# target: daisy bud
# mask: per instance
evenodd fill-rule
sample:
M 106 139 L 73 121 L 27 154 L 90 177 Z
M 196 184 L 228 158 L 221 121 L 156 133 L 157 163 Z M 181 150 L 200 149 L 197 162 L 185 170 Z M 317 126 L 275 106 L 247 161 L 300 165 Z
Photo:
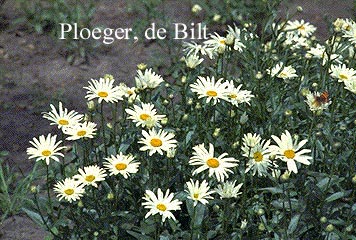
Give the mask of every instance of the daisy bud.
M 255 76 L 256 80 L 257 78 L 258 80 L 263 78 L 263 74 L 259 71 L 258 71 Z
M 192 105 L 193 103 L 193 99 L 192 98 L 188 98 L 187 101 L 187 105 Z M 355 124 L 356 124 L 356 123 L 355 122 Z
M 192 7 L 192 10 L 191 8 L 192 13 L 196 14 L 200 12 L 202 9 L 202 7 L 200 5 L 196 4 Z
M 312 85 L 313 89 L 314 88 L 318 87 L 318 83 L 314 82 Z
M 293 111 L 292 113 L 292 110 L 288 109 L 285 111 L 285 115 L 288 116 L 292 115 Z
M 355 184 L 356 184 L 356 175 L 354 175 L 352 179 L 352 183 Z
M 235 117 L 236 116 L 236 112 L 233 110 L 231 110 L 230 117 Z
M 181 81 L 183 84 L 186 83 L 186 76 L 182 76 Z
M 326 223 L 328 219 L 324 216 L 323 215 L 320 219 L 321 224 L 322 223 Z
M 167 119 L 166 117 L 162 119 L 161 122 L 162 125 L 166 125 L 168 122 L 168 117 Z
M 354 125 L 356 125 L 356 120 L 354 120 Z
M 216 128 L 214 131 L 213 135 L 214 137 L 218 137 L 220 133 L 221 128 L 220 130 L 220 128 Z
M 306 53 L 305 56 L 306 59 L 310 59 L 314 56 L 312 54 L 308 53 Z
M 219 212 L 220 208 L 216 203 L 213 207 L 213 211 L 215 212 Z
M 284 181 L 288 181 L 290 176 L 290 172 L 286 171 L 281 175 L 281 180 Z
M 169 94 L 168 96 L 171 100 L 172 98 L 173 100 L 174 96 L 173 94 Z
M 113 200 L 114 198 L 114 194 L 111 192 L 107 194 L 107 199 L 109 200 Z
M 31 194 L 32 193 L 37 193 L 38 191 L 37 186 L 33 185 L 30 187 Z
M 317 131 L 319 132 L 315 132 L 317 133 L 315 134 L 317 137 L 321 137 L 322 136 L 322 132 L 321 131 Z
M 257 214 L 260 216 L 264 215 L 265 213 L 264 209 L 258 209 Z
M 176 148 L 170 148 L 167 152 L 167 158 L 174 158 L 176 154 Z
M 297 11 L 299 12 L 303 12 L 303 8 L 301 6 L 297 6 Z
M 345 229 L 346 232 L 351 232 L 353 229 L 353 225 L 352 224 L 347 227 Z
M 325 229 L 327 232 L 331 232 L 334 231 L 335 228 L 334 228 L 333 224 L 328 224 L 330 225 L 327 225 Z
M 201 106 L 199 102 L 198 102 L 195 107 L 195 109 L 198 109 L 196 110 L 201 109 Z
M 325 126 L 321 123 L 319 123 L 315 126 L 319 129 L 321 129 Z
M 84 121 L 90 121 L 90 116 L 87 114 L 85 114 L 84 117 Z
M 247 114 L 246 113 L 245 111 L 241 116 L 240 119 L 240 124 L 242 124 L 242 125 L 246 123 L 248 120 L 249 119 Z
M 169 103 L 169 102 L 166 98 L 163 102 L 163 105 L 167 106 Z
M 239 147 L 239 142 L 237 141 L 233 143 L 232 146 L 233 149 L 237 149 L 238 145 Z
M 137 65 L 137 68 L 142 71 L 146 70 L 147 66 L 146 64 L 142 63 L 141 63 Z
M 88 111 L 94 111 L 95 109 L 95 104 L 93 100 L 89 101 L 88 100 L 87 105 Z
M 335 142 L 333 145 L 334 148 L 336 149 L 340 147 L 341 145 L 341 143 L 339 142 Z
M 310 92 L 311 91 L 307 88 L 303 88 L 301 91 L 301 95 L 304 96 L 308 95 Z
M 215 14 L 213 18 L 213 21 L 216 22 L 220 21 L 221 17 L 221 15 L 217 14 Z
M 84 207 L 84 205 L 82 201 L 80 200 L 79 199 L 77 206 L 78 204 L 79 209 L 80 208 Z
M 184 114 L 182 118 L 183 121 L 186 121 L 188 119 L 189 115 L 188 114 Z
M 260 231 L 264 231 L 265 229 L 265 227 L 263 223 L 260 223 L 258 226 L 258 230 Z
M 112 129 L 113 127 L 111 123 L 108 123 L 106 124 L 107 128 Z
M 96 231 L 92 234 L 96 237 L 99 236 L 99 232 Z
M 348 127 L 344 124 L 341 124 L 339 128 L 341 130 L 346 130 L 347 128 Z
M 114 79 L 113 75 L 107 74 L 105 74 L 103 78 L 105 79 L 112 80 L 110 81 L 114 80 Z

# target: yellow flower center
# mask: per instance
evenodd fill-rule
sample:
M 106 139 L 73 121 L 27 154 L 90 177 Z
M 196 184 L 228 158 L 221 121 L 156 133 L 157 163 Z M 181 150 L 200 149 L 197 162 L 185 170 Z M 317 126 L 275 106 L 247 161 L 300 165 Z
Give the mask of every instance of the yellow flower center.
M 61 125 L 68 125 L 69 123 L 67 120 L 63 119 L 62 119 L 57 122 Z
M 162 141 L 161 140 L 157 138 L 153 138 L 152 140 L 151 138 L 150 144 L 154 147 L 158 147 L 162 146 Z
M 207 160 L 206 163 L 209 167 L 214 168 L 215 168 L 219 167 L 220 163 L 219 162 L 216 158 L 211 158 Z
M 95 176 L 93 175 L 89 175 L 85 177 L 85 179 L 87 182 L 91 182 L 95 180 Z
M 280 78 L 286 78 L 288 76 L 285 72 L 281 72 L 279 75 Z
M 108 93 L 104 91 L 100 91 L 102 92 L 98 92 L 98 96 L 104 98 L 106 98 L 108 95 Z
M 50 156 L 52 154 L 50 150 L 44 150 L 43 152 L 42 150 L 42 155 L 46 157 Z
M 255 152 L 253 155 L 253 159 L 254 158 L 256 162 L 261 162 L 263 159 L 263 157 L 262 153 L 258 151 L 259 152 Z
M 199 198 L 199 194 L 198 193 L 194 193 L 193 196 L 194 200 L 195 199 Z
M 120 171 L 121 170 L 125 170 L 127 168 L 127 164 L 123 163 L 117 163 L 115 166 L 116 169 Z
M 143 114 L 140 115 L 140 119 L 144 121 L 148 120 L 148 119 L 152 117 L 148 114 L 143 113 Z
M 207 95 L 211 97 L 216 97 L 217 96 L 217 92 L 212 90 L 210 90 L 206 92 Z
M 301 30 L 305 30 L 305 26 L 304 25 L 300 25 L 297 29 Z
M 232 93 L 228 95 L 230 96 L 229 97 L 233 99 L 237 98 L 237 95 L 233 93 Z
M 344 74 L 340 73 L 342 74 L 339 74 L 339 78 L 343 80 L 347 80 L 348 78 L 348 76 Z
M 85 130 L 81 130 L 77 132 L 77 135 L 81 137 L 86 135 L 86 131 Z
M 161 211 L 166 211 L 167 208 L 164 204 L 160 203 L 161 204 L 157 204 L 156 208 Z
M 285 158 L 286 157 L 289 159 L 293 159 L 295 157 L 295 153 L 294 150 L 290 150 L 292 149 L 284 151 Z
M 134 92 L 130 90 L 129 91 L 128 89 L 127 94 L 132 95 Z
M 226 44 L 226 40 L 224 39 L 222 39 L 218 42 L 221 42 L 219 43 L 225 45 Z
M 70 188 L 65 190 L 64 189 L 64 193 L 67 195 L 72 195 L 74 193 L 74 189 Z

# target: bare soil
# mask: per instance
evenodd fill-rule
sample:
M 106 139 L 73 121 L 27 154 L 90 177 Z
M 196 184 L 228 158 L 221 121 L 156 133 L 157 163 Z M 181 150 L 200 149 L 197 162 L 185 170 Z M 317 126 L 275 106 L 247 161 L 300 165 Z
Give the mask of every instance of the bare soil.
M 25 172 L 32 168 L 33 162 L 28 160 L 25 152 L 29 142 L 33 137 L 53 132 L 54 128 L 49 126 L 48 121 L 42 118 L 41 113 L 49 110 L 49 104 L 62 101 L 67 108 L 82 112 L 86 110 L 85 93 L 84 87 L 91 78 L 97 78 L 107 73 L 112 74 L 118 82 L 123 81 L 132 86 L 136 72 L 136 65 L 142 62 L 147 62 L 154 58 L 159 50 L 156 44 L 148 44 L 140 42 L 132 44 L 126 41 L 117 41 L 111 45 L 97 49 L 95 58 L 91 58 L 90 65 L 76 64 L 70 65 L 61 54 L 60 44 L 47 35 L 40 35 L 19 27 L 14 27 L 8 24 L 21 14 L 13 5 L 13 0 L 8 0 L 0 13 L 0 151 L 5 150 L 11 152 L 7 160 L 13 167 L 18 168 Z M 326 24 L 323 20 L 328 17 L 351 17 L 352 0 L 292 0 L 283 6 L 280 12 L 284 12 L 287 7 L 293 9 L 300 5 L 304 9 L 303 13 L 298 14 L 295 18 L 307 20 L 318 27 L 318 36 L 324 39 L 327 35 Z M 138 16 L 128 13 L 125 9 L 125 0 L 99 0 L 97 4 L 97 9 L 93 26 L 101 25 L 113 27 L 121 26 L 130 28 Z M 36 240 L 43 239 L 46 233 L 25 216 L 19 215 L 8 218 L 0 227 L 0 239 L 7 239 Z M 185 21 L 191 18 L 189 5 L 183 4 L 178 0 L 169 0 L 166 6 L 172 19 L 176 21 Z

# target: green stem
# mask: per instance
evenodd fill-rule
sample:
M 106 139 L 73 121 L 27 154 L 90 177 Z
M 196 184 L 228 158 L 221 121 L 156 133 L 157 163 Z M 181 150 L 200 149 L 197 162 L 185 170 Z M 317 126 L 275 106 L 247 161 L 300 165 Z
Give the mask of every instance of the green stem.
M 101 126 L 102 128 L 103 142 L 105 154 L 105 156 L 108 156 L 106 142 L 105 127 L 105 123 L 103 110 L 103 106 L 104 102 L 102 100 L 100 109 L 101 117 Z

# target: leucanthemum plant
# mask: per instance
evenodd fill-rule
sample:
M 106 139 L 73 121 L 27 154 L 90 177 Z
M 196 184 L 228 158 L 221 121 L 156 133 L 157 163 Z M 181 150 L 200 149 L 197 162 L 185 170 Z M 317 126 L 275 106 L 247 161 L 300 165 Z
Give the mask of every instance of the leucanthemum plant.
M 207 40 L 183 43 L 183 50 L 169 68 L 156 68 L 149 63 L 138 65 L 137 75 L 126 83 L 117 82 L 112 75 L 96 76 L 85 87 L 88 113 L 80 113 L 65 107 L 61 102 L 52 104 L 43 116 L 60 133 L 37 136 L 29 143 L 28 153 L 29 159 L 44 163 L 46 178 L 31 189 L 33 193 L 32 203 L 24 210 L 47 230 L 53 239 L 296 239 L 353 239 L 355 216 L 355 154 L 356 118 L 355 103 L 356 84 L 354 67 L 356 62 L 353 35 L 354 21 L 339 19 L 334 22 L 332 35 L 324 42 L 318 41 L 314 25 L 303 20 L 275 19 L 270 1 L 262 1 L 269 10 L 264 27 L 251 22 L 226 26 L 227 32 L 212 33 Z

